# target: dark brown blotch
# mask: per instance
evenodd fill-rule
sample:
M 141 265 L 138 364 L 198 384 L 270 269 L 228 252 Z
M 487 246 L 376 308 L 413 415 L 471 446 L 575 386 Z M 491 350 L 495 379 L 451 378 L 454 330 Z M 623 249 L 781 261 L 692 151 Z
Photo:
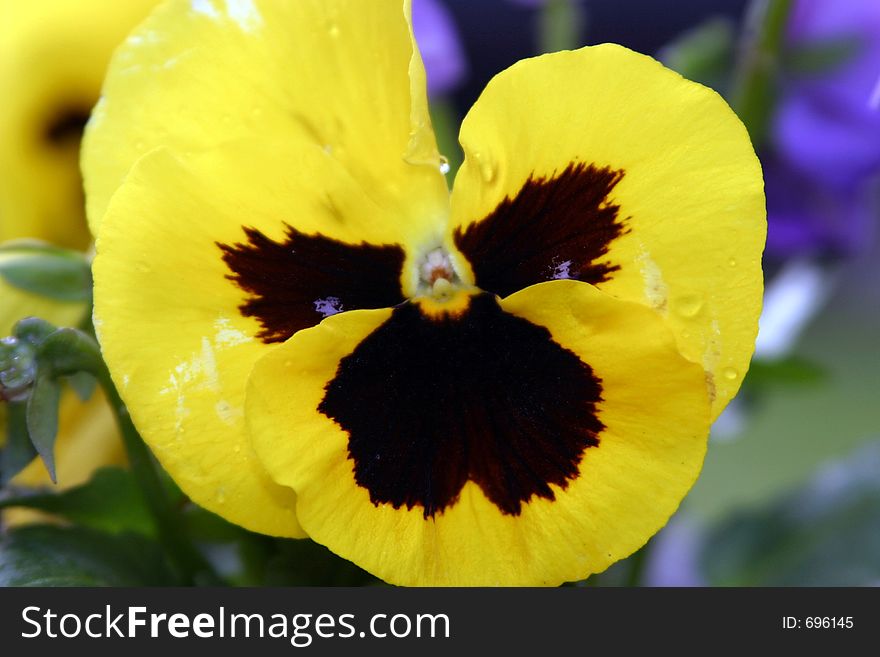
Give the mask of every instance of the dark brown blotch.
M 247 241 L 230 245 L 218 243 L 224 261 L 231 273 L 227 276 L 249 295 L 239 308 L 242 315 L 257 318 L 262 328 L 256 336 L 265 343 L 283 342 L 300 330 L 316 325 L 325 317 L 346 310 L 384 308 L 397 305 L 404 301 L 400 285 L 400 278 L 405 256 L 400 245 L 348 244 L 318 234 L 308 235 L 286 225 L 284 241 L 276 241 L 254 228 L 243 228 Z
M 570 164 L 563 172 L 547 177 L 530 177 L 514 198 L 507 197 L 485 218 L 469 225 L 465 230 L 456 229 L 454 237 L 456 245 L 467 258 L 473 268 L 477 287 L 504 297 L 533 284 L 556 279 L 572 279 L 597 284 L 607 281 L 620 265 L 601 261 L 606 256 L 613 241 L 627 231 L 618 206 L 611 199 L 612 191 L 624 176 L 624 171 L 579 162 Z
M 553 340 L 547 329 L 503 311 L 491 294 L 473 296 L 469 308 L 461 314 L 427 316 L 412 302 L 396 308 L 389 319 L 341 360 L 334 379 L 328 383 L 319 410 L 348 433 L 348 448 L 357 484 L 368 491 L 373 504 L 422 509 L 426 519 L 455 504 L 466 482 L 474 481 L 503 514 L 518 515 L 532 498 L 555 499 L 553 485 L 563 489 L 579 475 L 579 464 L 586 449 L 597 446 L 604 426 L 596 414 L 603 386 L 590 367 Z
M 90 117 L 90 112 L 88 108 L 71 106 L 63 108 L 57 112 L 46 122 L 43 137 L 45 141 L 54 146 L 61 147 L 68 145 L 78 146 L 82 138 L 83 132 Z

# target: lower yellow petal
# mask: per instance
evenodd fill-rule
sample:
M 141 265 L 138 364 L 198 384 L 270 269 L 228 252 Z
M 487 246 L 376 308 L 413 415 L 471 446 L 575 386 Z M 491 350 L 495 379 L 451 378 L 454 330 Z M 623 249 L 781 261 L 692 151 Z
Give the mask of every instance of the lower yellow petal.
M 412 585 L 553 585 L 585 577 L 634 552 L 666 522 L 696 478 L 705 450 L 710 415 L 702 368 L 680 357 L 671 334 L 654 312 L 640 305 L 619 301 L 582 282 L 561 281 L 532 286 L 502 301 L 491 326 L 474 326 L 468 316 L 476 306 L 462 312 L 456 303 L 440 333 L 470 353 L 469 337 L 452 334 L 458 328 L 482 340 L 511 321 L 539 337 L 548 330 L 554 347 L 588 365 L 602 386 L 595 408 L 600 427 L 596 444 L 583 450 L 572 476 L 542 492 L 520 496 L 522 503 L 505 505 L 486 492 L 493 477 L 475 474 L 471 463 L 466 483 L 440 506 L 423 501 L 440 499 L 431 482 L 442 484 L 447 479 L 421 475 L 462 459 L 456 451 L 424 455 L 400 452 L 406 467 L 354 462 L 364 457 L 341 419 L 331 419 L 346 403 L 366 405 L 357 412 L 364 425 L 372 408 L 377 460 L 394 457 L 384 451 L 388 441 L 411 439 L 416 445 L 432 417 L 455 429 L 424 449 L 469 449 L 468 440 L 505 442 L 512 418 L 494 415 L 498 430 L 485 433 L 481 408 L 504 408 L 506 395 L 527 389 L 530 382 L 482 378 L 485 372 L 503 371 L 515 377 L 524 344 L 487 343 L 485 361 L 444 366 L 458 357 L 444 345 L 438 360 L 423 356 L 440 345 L 426 340 L 409 352 L 387 351 L 387 361 L 367 346 L 402 317 L 401 310 L 364 310 L 334 315 L 266 354 L 255 366 L 248 385 L 246 414 L 255 450 L 273 479 L 298 491 L 297 514 L 310 537 L 391 583 Z M 557 389 L 539 390 L 544 413 L 516 414 L 514 422 L 526 423 L 525 432 L 542 431 L 544 419 L 569 417 L 562 404 L 579 397 L 562 369 Z M 340 388 L 345 376 L 371 359 L 381 372 L 383 362 L 396 364 L 370 386 Z M 421 335 L 435 335 L 431 322 L 442 321 L 434 307 L 421 321 L 405 320 Z M 422 394 L 424 408 L 410 406 L 394 395 L 414 387 L 436 392 Z M 398 471 L 400 480 L 363 483 L 378 471 Z M 512 473 L 520 469 L 484 462 L 480 472 Z M 480 389 L 484 394 L 450 404 L 459 390 Z M 403 493 L 397 501 L 378 502 L 387 487 Z M 478 380 L 446 380 L 449 371 L 468 372 Z M 415 363 L 434 363 L 431 368 L 406 367 L 408 356 Z M 557 436 L 562 439 L 585 427 L 571 426 Z M 544 468 L 538 455 L 531 454 L 531 467 Z M 480 295 L 482 305 L 496 303 Z M 536 372 L 523 369 L 522 378 Z

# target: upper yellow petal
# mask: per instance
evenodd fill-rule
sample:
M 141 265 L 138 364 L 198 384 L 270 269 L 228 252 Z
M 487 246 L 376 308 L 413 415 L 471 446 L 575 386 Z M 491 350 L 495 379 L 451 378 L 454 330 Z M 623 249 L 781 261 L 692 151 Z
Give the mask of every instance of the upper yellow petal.
M 453 231 L 471 231 L 506 202 L 501 215 L 519 217 L 526 212 L 550 233 L 562 221 L 600 231 L 592 243 L 582 244 L 596 269 L 593 283 L 614 296 L 650 306 L 663 316 L 675 335 L 682 354 L 705 369 L 715 417 L 739 389 L 753 350 L 762 293 L 761 257 L 766 228 L 761 170 L 743 125 L 715 91 L 685 80 L 649 57 L 609 44 L 523 60 L 493 79 L 463 122 L 460 136 L 466 158 L 454 184 L 452 199 Z M 517 248 L 543 257 L 531 283 L 568 276 L 578 263 L 555 244 L 541 245 L 539 230 L 510 236 L 505 246 L 511 268 L 518 267 Z M 485 239 L 497 239 L 503 229 L 495 225 Z M 580 180 L 598 188 L 578 189 Z
M 113 59 L 100 103 L 87 131 L 83 160 L 90 225 L 96 231 L 110 199 L 137 158 L 159 145 L 181 152 L 198 151 L 243 137 L 262 137 L 304 144 L 337 162 L 371 199 L 385 210 L 390 230 L 416 232 L 426 241 L 441 233 L 449 202 L 428 114 L 424 72 L 409 26 L 409 3 L 402 0 L 242 0 L 237 2 L 173 0 L 162 6 L 129 38 Z M 306 163 L 290 162 L 289 176 L 309 176 Z

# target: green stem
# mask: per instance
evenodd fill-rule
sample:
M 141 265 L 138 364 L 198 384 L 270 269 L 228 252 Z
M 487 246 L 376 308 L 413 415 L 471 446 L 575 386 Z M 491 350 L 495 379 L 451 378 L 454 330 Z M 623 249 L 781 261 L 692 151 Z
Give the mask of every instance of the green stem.
M 784 42 L 784 34 L 793 0 L 753 0 L 749 8 L 740 46 L 730 94 L 731 104 L 747 128 L 756 149 L 763 145 L 767 135 L 772 109 L 776 99 L 777 80 L 781 50 Z
M 581 44 L 581 34 L 586 20 L 585 11 L 581 4 L 580 0 L 547 0 L 540 14 L 539 20 L 538 37 L 539 52 L 547 53 L 578 48 Z
M 648 551 L 648 545 L 645 545 L 629 557 L 628 561 L 629 567 L 624 585 L 630 587 L 636 587 L 641 586 L 644 571 L 646 564 L 646 558 Z
M 113 383 L 96 342 L 82 332 L 72 329 L 61 329 L 47 339 L 43 346 L 51 353 L 56 375 L 67 375 L 85 370 L 94 376 L 102 387 L 114 413 L 133 475 L 143 495 L 156 525 L 160 541 L 174 567 L 185 583 L 190 584 L 216 585 L 222 583 L 209 564 L 191 542 L 178 514 L 171 505 L 151 455 L 132 422 L 126 407 Z
M 190 541 L 177 513 L 171 506 L 149 451 L 133 424 L 127 409 L 111 380 L 105 366 L 104 372 L 97 376 L 113 409 L 127 455 L 130 467 L 140 488 L 143 493 L 156 524 L 160 540 L 179 573 L 188 584 L 219 584 L 220 580 L 207 562 Z

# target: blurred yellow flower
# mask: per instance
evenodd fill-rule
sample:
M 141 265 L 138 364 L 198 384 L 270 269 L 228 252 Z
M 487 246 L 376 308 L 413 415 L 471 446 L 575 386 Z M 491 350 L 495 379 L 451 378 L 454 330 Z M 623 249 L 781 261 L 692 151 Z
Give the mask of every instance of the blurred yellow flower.
M 19 238 L 32 238 L 84 251 L 92 240 L 86 224 L 79 161 L 80 134 L 97 99 L 110 55 L 128 32 L 157 4 L 157 0 L 0 0 L 0 131 L 0 244 Z M 56 453 L 58 487 L 65 488 L 84 483 L 98 466 L 120 464 L 125 460 L 110 410 L 100 389 L 84 404 L 68 389 L 62 399 Z M 80 301 L 63 302 L 26 291 L 0 278 L 0 336 L 9 335 L 17 320 L 34 315 L 60 326 L 76 326 L 83 320 L 88 305 Z M 47 472 L 38 458 L 13 480 L 13 485 L 32 486 L 52 485 Z M 35 517 L 27 512 L 6 511 L 3 518 L 11 524 Z M 34 256 L 7 250 L 0 254 L 0 263 Z M 3 424 L 4 409 L 0 405 L 0 428 Z
M 0 0 L 0 117 L 0 243 L 19 237 L 39 238 L 66 247 L 85 249 L 91 240 L 84 218 L 82 186 L 78 163 L 81 132 L 98 97 L 108 61 L 114 49 L 158 0 Z

